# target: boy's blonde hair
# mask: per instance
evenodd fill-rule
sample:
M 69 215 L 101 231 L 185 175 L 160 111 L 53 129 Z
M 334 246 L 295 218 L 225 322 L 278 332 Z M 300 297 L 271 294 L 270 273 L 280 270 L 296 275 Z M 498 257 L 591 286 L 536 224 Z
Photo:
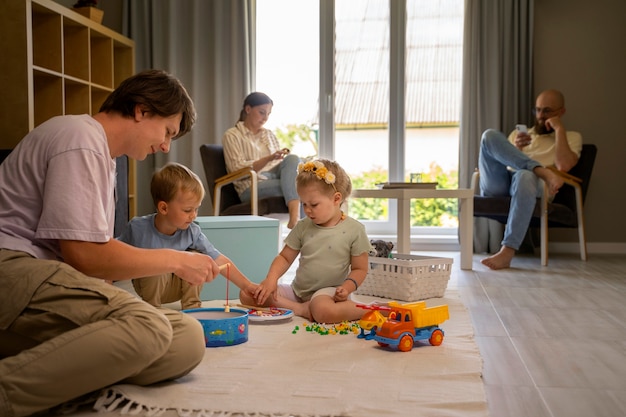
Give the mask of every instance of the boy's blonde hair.
M 345 171 L 337 162 L 326 159 L 318 159 L 308 162 L 299 164 L 298 169 L 298 174 L 296 178 L 296 187 L 304 187 L 314 184 L 318 184 L 327 195 L 332 196 L 335 192 L 339 192 L 342 197 L 342 203 L 351 195 L 352 189 L 351 179 Z
M 203 185 L 199 177 L 192 171 L 184 165 L 173 162 L 169 162 L 158 171 L 153 174 L 151 181 L 151 193 L 155 207 L 160 201 L 169 202 L 173 200 L 179 190 L 185 192 L 190 192 L 197 196 L 200 201 L 204 199 L 205 191 Z

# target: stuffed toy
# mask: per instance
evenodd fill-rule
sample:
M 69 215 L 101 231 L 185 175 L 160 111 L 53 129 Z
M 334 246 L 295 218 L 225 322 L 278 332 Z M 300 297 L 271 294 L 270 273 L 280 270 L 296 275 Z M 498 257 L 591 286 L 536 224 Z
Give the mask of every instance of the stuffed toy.
M 395 245 L 389 241 L 389 242 L 381 240 L 370 240 L 371 248 L 369 254 L 371 256 L 387 258 L 393 257 L 391 255 L 391 251 Z

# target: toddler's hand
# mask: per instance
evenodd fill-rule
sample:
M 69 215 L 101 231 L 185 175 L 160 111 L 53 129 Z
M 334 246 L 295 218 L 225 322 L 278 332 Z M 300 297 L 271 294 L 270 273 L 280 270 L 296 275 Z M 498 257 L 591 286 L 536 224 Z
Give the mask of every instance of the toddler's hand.
M 273 282 L 268 282 L 265 280 L 259 284 L 256 288 L 254 292 L 253 296 L 256 301 L 257 305 L 264 305 L 271 295 L 272 301 L 276 301 L 276 297 L 277 287 Z
M 336 290 L 335 294 L 333 298 L 335 302 L 339 302 L 348 300 L 349 292 L 342 286 L 340 286 L 336 288 Z

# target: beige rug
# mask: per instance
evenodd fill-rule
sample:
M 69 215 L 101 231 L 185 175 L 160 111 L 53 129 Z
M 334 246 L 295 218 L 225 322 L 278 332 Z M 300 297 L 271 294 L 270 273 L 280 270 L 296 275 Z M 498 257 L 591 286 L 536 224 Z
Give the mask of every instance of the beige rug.
M 390 351 L 379 347 L 375 341 L 359 339 L 354 335 L 322 335 L 304 330 L 303 319 L 296 317 L 287 322 L 266 324 L 250 323 L 248 341 L 240 345 L 207 349 L 204 360 L 191 374 L 174 382 L 148 387 L 117 385 L 106 390 L 95 404 L 98 411 L 115 411 L 123 414 L 147 416 L 176 415 L 184 417 L 233 416 L 341 416 L 364 417 L 397 416 L 487 416 L 488 412 L 481 377 L 482 361 L 473 338 L 473 331 L 468 313 L 455 290 L 448 289 L 444 298 L 428 300 L 427 305 L 449 304 L 450 319 L 441 325 L 445 333 L 443 344 L 437 347 L 417 344 L 411 352 Z M 372 301 L 373 297 L 357 296 L 364 302 Z

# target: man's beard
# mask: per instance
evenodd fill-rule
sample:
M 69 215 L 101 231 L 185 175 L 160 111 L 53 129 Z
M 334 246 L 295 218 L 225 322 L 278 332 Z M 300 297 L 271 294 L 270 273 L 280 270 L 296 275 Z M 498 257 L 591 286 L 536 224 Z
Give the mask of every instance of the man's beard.
M 552 133 L 555 130 L 546 126 L 545 121 L 540 121 L 538 120 L 535 126 L 535 133 L 540 134 L 538 135 L 543 135 Z

